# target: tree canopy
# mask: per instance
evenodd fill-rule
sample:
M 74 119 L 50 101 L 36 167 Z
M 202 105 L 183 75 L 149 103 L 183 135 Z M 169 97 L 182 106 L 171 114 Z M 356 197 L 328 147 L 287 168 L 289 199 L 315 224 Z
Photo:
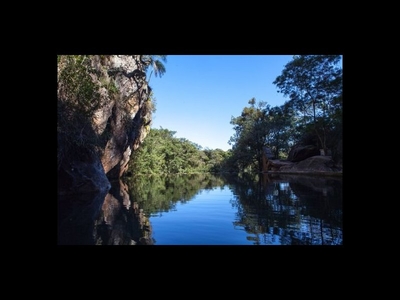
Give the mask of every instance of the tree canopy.
M 190 173 L 213 172 L 221 170 L 223 161 L 230 154 L 220 149 L 202 149 L 202 147 L 184 138 L 178 138 L 174 136 L 176 132 L 164 128 L 156 129 L 152 128 L 139 149 L 132 154 L 132 160 L 130 164 L 130 172 L 134 174 L 169 174 Z
M 341 117 L 342 103 L 341 101 L 343 88 L 342 83 L 342 69 L 340 63 L 341 59 L 341 55 L 299 55 L 292 58 L 294 59 L 286 65 L 281 74 L 277 77 L 273 83 L 277 86 L 278 91 L 289 97 L 288 107 L 289 105 L 297 115 L 302 116 L 302 125 L 318 138 L 318 146 L 322 149 L 327 149 L 327 140 L 329 132 L 337 125 L 337 117 Z
M 230 118 L 235 132 L 228 142 L 232 147 L 232 154 L 226 163 L 233 171 L 245 171 L 252 172 L 262 170 L 262 155 L 264 147 L 269 147 L 276 158 L 286 158 L 292 146 L 299 144 L 312 145 L 320 149 L 329 150 L 336 159 L 341 152 L 340 148 L 342 137 L 342 69 L 340 63 L 341 57 L 337 55 L 300 55 L 294 57 L 285 67 L 282 72 L 273 82 L 277 87 L 279 92 L 290 98 L 283 105 L 272 107 L 263 101 L 257 102 L 254 97 L 248 101 L 249 106 L 244 108 L 240 116 Z

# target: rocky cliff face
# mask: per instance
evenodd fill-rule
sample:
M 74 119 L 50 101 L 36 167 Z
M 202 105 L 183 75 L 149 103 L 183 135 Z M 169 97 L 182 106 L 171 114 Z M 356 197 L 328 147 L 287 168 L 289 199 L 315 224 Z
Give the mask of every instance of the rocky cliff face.
M 120 178 L 127 169 L 131 153 L 137 149 L 143 141 L 150 129 L 151 116 L 153 108 L 150 95 L 151 91 L 146 82 L 145 66 L 138 55 L 95 55 L 91 56 L 58 56 L 58 119 L 57 123 L 58 145 L 57 153 L 58 169 L 58 193 L 61 195 L 108 191 L 111 187 L 109 180 Z

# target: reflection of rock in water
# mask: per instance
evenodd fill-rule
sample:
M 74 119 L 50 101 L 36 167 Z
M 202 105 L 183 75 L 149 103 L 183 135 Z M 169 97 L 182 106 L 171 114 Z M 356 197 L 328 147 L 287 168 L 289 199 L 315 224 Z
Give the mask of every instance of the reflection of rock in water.
M 288 175 L 280 174 L 279 177 L 283 180 L 290 183 L 291 186 L 296 185 L 301 185 L 311 189 L 317 192 L 320 192 L 325 194 L 333 191 L 334 187 L 342 182 L 342 177 L 331 177 L 323 176 L 319 177 L 315 176 L 299 175 Z
M 153 244 L 150 222 L 136 202 L 131 205 L 127 187 L 122 181 L 112 183 L 112 187 L 108 193 L 89 194 L 70 196 L 59 196 L 58 215 L 58 245 L 149 245 Z
M 140 209 L 137 203 L 138 202 L 134 202 L 133 207 L 134 213 L 137 218 L 138 222 L 138 231 L 139 235 L 143 235 L 139 238 L 139 244 L 145 244 L 145 245 L 149 244 L 153 244 L 153 241 L 151 237 L 152 230 L 151 229 L 151 225 L 149 220 L 145 215 L 143 212 L 143 209 Z
M 121 181 L 117 183 L 114 182 L 109 194 L 105 198 L 100 216 L 96 221 L 96 229 L 95 227 L 96 241 L 96 245 L 146 245 L 153 244 L 153 241 L 151 237 L 151 227 L 148 219 L 143 213 L 142 209 L 139 208 L 136 202 L 131 205 L 127 186 Z

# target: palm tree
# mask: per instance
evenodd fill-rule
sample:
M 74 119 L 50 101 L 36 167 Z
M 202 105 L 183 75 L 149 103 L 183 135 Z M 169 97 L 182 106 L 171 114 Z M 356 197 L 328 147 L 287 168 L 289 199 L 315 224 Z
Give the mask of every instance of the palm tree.
M 145 71 L 150 66 L 152 67 L 151 74 L 150 72 L 148 83 L 149 83 L 153 70 L 156 77 L 159 76 L 161 77 L 166 71 L 164 64 L 161 62 L 166 62 L 166 56 L 168 55 L 141 55 L 140 58 L 141 62 L 145 65 Z

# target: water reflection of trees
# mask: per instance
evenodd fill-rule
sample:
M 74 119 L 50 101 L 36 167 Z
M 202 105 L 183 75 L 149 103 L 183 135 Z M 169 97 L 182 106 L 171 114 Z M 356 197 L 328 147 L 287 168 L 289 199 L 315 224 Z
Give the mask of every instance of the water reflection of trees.
M 95 229 L 94 233 L 95 237 L 95 241 L 97 245 L 149 245 L 153 244 L 153 240 L 151 237 L 151 228 L 149 220 L 140 207 L 137 202 L 130 198 L 128 191 L 128 187 L 123 181 L 112 182 L 112 186 L 103 203 L 101 212 L 95 223 Z
M 209 173 L 201 173 L 199 174 L 187 174 L 165 175 L 141 175 L 128 178 L 127 182 L 131 199 L 134 199 L 147 215 L 151 215 L 160 214 L 175 209 L 177 203 L 184 203 L 194 198 L 194 197 L 201 189 L 210 190 L 215 187 L 224 185 L 224 180 Z
M 231 202 L 233 206 L 237 208 L 237 220 L 234 225 L 244 228 L 249 235 L 247 239 L 258 245 L 264 244 L 293 245 L 297 244 L 306 245 L 333 245 L 342 244 L 342 180 L 335 178 L 319 178 L 304 176 L 287 175 L 273 176 L 265 174 L 260 176 L 260 178 L 252 176 L 248 177 L 244 176 L 240 177 L 225 176 L 234 196 Z

